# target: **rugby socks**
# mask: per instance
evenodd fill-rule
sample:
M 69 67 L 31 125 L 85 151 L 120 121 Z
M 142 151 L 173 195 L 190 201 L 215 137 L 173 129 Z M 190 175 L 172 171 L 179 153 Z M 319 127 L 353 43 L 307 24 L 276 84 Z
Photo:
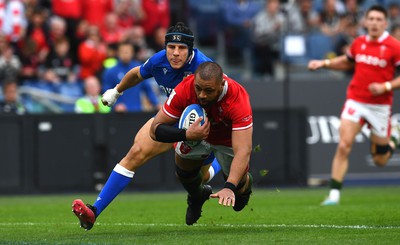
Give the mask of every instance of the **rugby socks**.
M 216 158 L 214 158 L 214 159 L 208 171 L 209 171 L 209 177 L 207 181 L 205 182 L 207 183 L 212 180 L 215 175 L 221 170 L 221 167 Z
M 190 196 L 195 197 L 200 197 L 202 194 L 203 190 L 202 179 L 202 175 L 200 171 L 197 172 L 199 173 L 190 178 L 189 176 L 185 176 L 185 177 L 177 175 L 179 180 L 185 189 L 189 194 Z
M 114 168 L 107 181 L 105 185 L 99 194 L 93 206 L 96 207 L 96 217 L 100 215 L 100 214 L 113 200 L 130 182 L 134 176 L 134 172 L 131 171 L 118 164 Z
M 342 182 L 340 182 L 334 179 L 331 179 L 330 184 L 330 189 L 331 187 L 329 194 L 329 198 L 330 200 L 338 202 L 340 198 L 340 191 L 342 187 Z

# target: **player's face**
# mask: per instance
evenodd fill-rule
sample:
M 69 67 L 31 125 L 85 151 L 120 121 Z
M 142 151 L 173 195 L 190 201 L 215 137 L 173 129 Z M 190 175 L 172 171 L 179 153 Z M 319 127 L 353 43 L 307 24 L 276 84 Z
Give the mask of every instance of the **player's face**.
M 182 68 L 186 61 L 188 56 L 188 49 L 187 45 L 178 43 L 168 43 L 166 49 L 167 58 L 170 64 L 173 69 L 178 69 Z
M 373 39 L 376 39 L 380 37 L 386 29 L 388 24 L 384 14 L 381 12 L 372 10 L 368 13 L 365 24 L 368 31 L 368 35 Z
M 195 88 L 195 90 L 199 104 L 203 107 L 208 107 L 217 102 L 217 101 L 223 90 L 223 87 L 224 81 L 209 80 L 209 81 L 201 79 L 198 75 L 196 75 L 194 84 Z

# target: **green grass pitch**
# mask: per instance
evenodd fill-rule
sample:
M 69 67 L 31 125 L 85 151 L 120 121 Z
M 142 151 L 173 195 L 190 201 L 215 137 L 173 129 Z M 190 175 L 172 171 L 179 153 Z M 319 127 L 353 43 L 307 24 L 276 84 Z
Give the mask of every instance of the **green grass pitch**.
M 255 189 L 248 205 L 242 212 L 236 213 L 230 208 L 220 206 L 215 199 L 208 200 L 203 208 L 203 215 L 194 226 L 185 226 L 186 196 L 184 192 L 161 193 L 123 193 L 101 214 L 92 230 L 88 231 L 79 228 L 78 221 L 71 211 L 72 200 L 78 197 L 91 204 L 97 196 L 93 194 L 23 196 L 0 196 L 0 244 L 219 244 L 367 244 L 400 244 L 400 186 L 383 187 L 348 187 L 343 190 L 341 206 L 322 207 L 318 205 L 329 191 L 325 188 Z

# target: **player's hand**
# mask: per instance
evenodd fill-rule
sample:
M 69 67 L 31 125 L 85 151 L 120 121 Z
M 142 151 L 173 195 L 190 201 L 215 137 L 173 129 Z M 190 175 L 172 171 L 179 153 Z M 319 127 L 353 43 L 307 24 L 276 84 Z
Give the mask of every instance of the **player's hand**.
M 324 67 L 325 64 L 323 60 L 311 60 L 308 64 L 308 69 L 312 71 L 317 70 Z
M 219 191 L 216 193 L 210 195 L 211 198 L 218 198 L 219 200 L 219 204 L 225 206 L 229 207 L 230 206 L 234 206 L 235 204 L 235 195 L 233 191 L 231 189 L 227 188 L 223 188 L 223 189 Z
M 205 121 L 203 125 L 200 125 L 200 123 L 203 119 L 204 118 L 200 117 L 191 125 L 189 127 L 186 131 L 186 137 L 188 141 L 200 141 L 207 138 L 209 134 L 210 128 L 210 123 L 207 117 L 204 119 Z
M 385 84 L 383 83 L 371 83 L 368 88 L 371 93 L 375 96 L 383 94 L 386 92 Z
M 117 100 L 123 93 L 119 93 L 116 88 L 112 88 L 105 91 L 105 92 L 102 96 L 101 100 L 103 104 L 103 105 L 111 107 L 115 104 Z

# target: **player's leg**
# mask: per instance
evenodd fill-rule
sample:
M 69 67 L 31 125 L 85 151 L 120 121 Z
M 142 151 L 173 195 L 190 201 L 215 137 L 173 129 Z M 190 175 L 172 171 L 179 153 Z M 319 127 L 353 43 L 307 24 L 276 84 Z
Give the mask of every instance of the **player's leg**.
M 205 202 L 209 199 L 210 194 L 212 194 L 211 186 L 203 184 L 203 178 L 201 169 L 205 161 L 206 160 L 202 158 L 210 154 L 210 150 L 206 149 L 201 145 L 191 148 L 187 151 L 184 149 L 188 149 L 183 142 L 177 142 L 175 149 L 176 175 L 178 179 L 182 185 L 188 193 L 187 201 L 188 205 L 186 212 L 186 224 L 191 225 L 197 222 L 197 220 L 201 217 L 202 207 Z
M 373 134 L 372 133 L 370 138 L 371 142 L 371 152 L 372 158 L 376 166 L 382 167 L 386 165 L 388 161 L 391 157 L 393 153 L 393 152 L 396 147 L 393 141 L 392 140 L 391 142 L 389 137 L 381 137 L 377 135 Z
M 391 128 L 390 132 L 391 132 L 390 136 L 391 146 L 394 146 L 393 150 L 400 147 L 400 126 L 397 118 L 393 118 L 392 116 L 391 121 Z
M 211 157 L 204 162 L 202 167 L 201 170 L 203 177 L 203 183 L 207 183 L 211 181 L 216 174 L 221 170 L 221 167 L 214 155 L 212 153 Z M 210 162 L 212 163 L 209 163 Z
M 324 201 L 321 205 L 334 205 L 339 203 L 340 199 L 340 192 L 345 175 L 347 173 L 348 167 L 349 162 L 348 157 L 351 151 L 354 140 L 356 136 L 360 131 L 362 126 L 360 123 L 351 121 L 346 119 L 341 119 L 339 133 L 340 138 L 332 163 L 331 173 L 330 188 L 330 192 L 328 197 Z
M 390 107 L 382 105 L 374 105 L 373 109 L 370 110 L 369 120 L 371 125 L 371 133 L 370 137 L 371 143 L 371 153 L 373 161 L 376 165 L 381 167 L 386 165 L 388 161 L 391 157 L 396 147 L 395 142 L 391 138 L 390 133 L 394 134 L 397 132 L 391 132 L 391 128 Z
M 130 182 L 134 175 L 134 171 L 152 158 L 172 148 L 172 144 L 161 143 L 153 140 L 150 138 L 149 131 L 153 118 L 151 118 L 138 132 L 135 138 L 134 143 L 127 154 L 114 168 L 102 190 L 99 194 L 93 206 L 82 206 L 83 202 L 78 199 L 73 202 L 73 211 L 81 221 L 81 225 L 86 229 L 90 229 L 93 225 L 95 219 Z M 94 219 L 92 218 L 91 212 L 94 212 Z

